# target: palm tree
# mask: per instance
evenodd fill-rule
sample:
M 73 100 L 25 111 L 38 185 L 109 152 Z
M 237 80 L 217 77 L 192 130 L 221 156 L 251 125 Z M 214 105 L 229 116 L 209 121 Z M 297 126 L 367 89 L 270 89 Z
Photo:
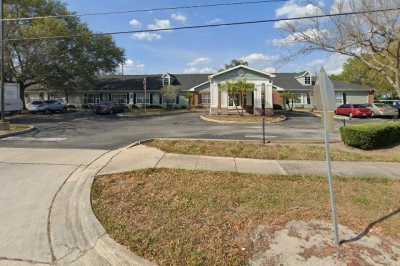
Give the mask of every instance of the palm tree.
M 239 115 L 244 115 L 244 110 L 245 112 L 244 106 L 240 109 L 239 110 L 238 105 L 243 105 L 244 102 L 244 98 L 245 98 L 248 92 L 253 92 L 255 89 L 255 85 L 252 83 L 248 83 L 245 78 L 237 81 L 233 82 L 228 81 L 224 83 L 219 84 L 219 90 L 222 91 L 227 91 L 229 96 L 230 95 L 234 97 L 239 95 L 239 103 L 237 106 L 235 99 L 233 99 L 233 103 Z

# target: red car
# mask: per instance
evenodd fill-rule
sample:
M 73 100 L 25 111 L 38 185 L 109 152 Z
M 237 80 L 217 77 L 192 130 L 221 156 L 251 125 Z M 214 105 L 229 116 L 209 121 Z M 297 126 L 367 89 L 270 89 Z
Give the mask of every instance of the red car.
M 343 104 L 336 109 L 335 113 L 338 115 L 342 115 L 352 117 L 366 118 L 371 117 L 373 116 L 373 112 L 369 109 L 367 104 Z

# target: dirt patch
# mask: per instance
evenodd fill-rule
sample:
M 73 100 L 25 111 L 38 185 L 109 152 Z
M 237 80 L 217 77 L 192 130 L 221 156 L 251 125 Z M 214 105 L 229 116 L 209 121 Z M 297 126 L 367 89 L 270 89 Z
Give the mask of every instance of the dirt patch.
M 313 220 L 330 222 L 329 194 L 325 178 L 293 176 L 263 176 L 233 173 L 158 169 L 152 169 L 97 177 L 92 190 L 92 200 L 95 213 L 109 234 L 120 243 L 128 247 L 135 253 L 161 265 L 246 265 L 249 261 L 267 263 L 253 265 L 279 265 L 279 256 L 271 256 L 269 260 L 264 254 L 269 250 L 279 251 L 274 241 L 278 237 L 285 239 L 304 239 L 310 242 L 305 249 L 297 249 L 300 259 L 305 257 L 310 260 L 317 256 L 311 248 L 320 242 L 313 242 L 313 235 L 305 234 L 295 226 L 289 230 L 284 226 L 292 220 L 307 222 Z M 400 182 L 390 180 L 376 179 L 336 178 L 335 183 L 338 201 L 339 221 L 357 232 L 362 232 L 369 224 L 399 208 L 398 196 L 400 192 Z M 379 235 L 384 239 L 389 236 L 395 238 L 400 236 L 400 220 L 397 214 L 374 225 L 367 235 Z M 316 223 L 312 230 L 325 230 L 325 225 Z M 382 246 L 393 247 L 392 242 L 382 241 Z M 327 251 L 323 250 L 317 254 L 331 254 L 327 245 Z M 285 235 L 275 234 L 285 229 Z M 367 199 L 363 201 L 355 200 L 360 197 Z
M 332 239 L 332 226 L 328 223 L 314 220 L 309 222 L 301 221 L 291 221 L 281 228 L 267 233 L 262 237 L 266 238 L 269 245 L 264 247 L 264 250 L 260 251 L 250 259 L 250 265 L 258 266 L 265 265 L 342 265 L 397 265 L 400 260 L 400 243 L 388 238 L 382 238 L 372 235 L 366 236 L 358 241 L 342 244 L 338 250 Z M 340 226 L 340 236 L 344 239 L 350 239 L 357 233 L 344 226 Z M 259 232 L 254 233 L 259 235 Z M 254 241 L 257 242 L 259 238 Z

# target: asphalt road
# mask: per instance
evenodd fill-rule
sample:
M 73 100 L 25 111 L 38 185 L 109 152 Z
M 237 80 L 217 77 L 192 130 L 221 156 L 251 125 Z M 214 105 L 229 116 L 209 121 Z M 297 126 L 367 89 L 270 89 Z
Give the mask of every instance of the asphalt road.
M 64 114 L 42 115 L 21 115 L 11 119 L 12 123 L 27 124 L 32 124 L 38 129 L 33 132 L 19 136 L 0 140 L 0 147 L 25 147 L 48 148 L 71 148 L 94 149 L 115 149 L 129 144 L 135 141 L 158 137 L 183 138 L 222 139 L 253 140 L 262 140 L 262 125 L 225 125 L 206 122 L 200 119 L 200 113 L 189 113 L 158 117 L 136 118 L 124 118 L 111 115 L 97 115 L 87 112 L 77 112 Z M 267 135 L 271 140 L 296 139 L 317 140 L 321 139 L 321 123 L 319 118 L 303 113 L 294 113 L 289 115 L 288 120 L 282 123 L 273 125 L 267 125 Z M 341 126 L 342 122 L 336 122 L 336 131 L 332 138 L 339 138 L 337 129 Z M 359 120 L 355 119 L 350 123 L 359 123 Z M 370 120 L 361 120 L 365 122 Z

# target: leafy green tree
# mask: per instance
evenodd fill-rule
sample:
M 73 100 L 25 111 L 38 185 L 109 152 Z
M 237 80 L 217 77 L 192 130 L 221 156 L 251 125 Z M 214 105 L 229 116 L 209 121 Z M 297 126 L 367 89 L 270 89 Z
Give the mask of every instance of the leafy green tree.
M 249 83 L 244 79 L 242 79 L 237 81 L 231 82 L 228 81 L 224 83 L 220 83 L 219 86 L 219 90 L 222 91 L 227 91 L 228 95 L 233 98 L 233 103 L 239 115 L 244 115 L 244 111 L 245 111 L 243 104 L 244 104 L 244 100 L 248 92 L 253 92 L 255 89 L 255 84 L 253 83 Z M 239 105 L 242 105 L 242 108 L 239 109 L 239 106 L 235 103 L 235 99 L 236 97 L 239 101 Z
M 178 90 L 176 86 L 168 85 L 166 86 L 165 86 L 161 89 L 161 93 L 164 98 L 166 102 L 168 110 L 169 109 L 171 109 L 178 95 Z
M 392 85 L 386 79 L 385 75 L 375 70 L 368 67 L 364 62 L 357 58 L 351 58 L 344 64 L 342 73 L 338 75 L 332 75 L 332 79 L 337 80 L 348 82 L 361 84 L 369 86 L 375 89 L 378 95 L 384 95 L 389 94 L 393 96 L 396 96 L 396 91 Z
M 99 73 L 113 72 L 124 60 L 124 51 L 117 47 L 110 36 L 97 36 L 90 31 L 87 25 L 83 23 L 76 17 L 67 17 L 63 18 L 52 18 L 32 20 L 8 21 L 5 26 L 5 37 L 12 40 L 6 42 L 6 78 L 19 83 L 23 102 L 25 89 L 36 84 L 55 90 L 62 90 L 68 96 L 73 90 L 86 88 L 91 86 Z M 67 15 L 71 14 L 62 2 L 55 0 L 5 0 L 5 16 L 9 18 L 38 16 Z M 76 37 L 36 40 L 22 40 L 44 36 L 48 37 L 61 36 L 74 36 Z

